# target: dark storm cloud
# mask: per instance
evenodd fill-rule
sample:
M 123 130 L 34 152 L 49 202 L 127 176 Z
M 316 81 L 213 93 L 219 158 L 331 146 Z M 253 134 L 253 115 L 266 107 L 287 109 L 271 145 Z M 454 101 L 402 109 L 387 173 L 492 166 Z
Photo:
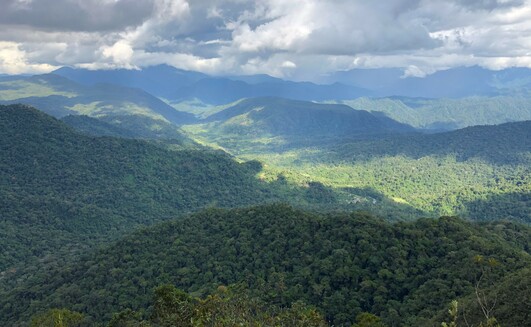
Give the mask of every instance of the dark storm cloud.
M 135 26 L 140 24 L 151 15 L 153 8 L 153 1 L 145 0 L 72 0 L 2 0 L 2 9 L 0 13 L 0 24 L 25 25 L 55 31 L 103 31 L 120 30 L 130 26 Z

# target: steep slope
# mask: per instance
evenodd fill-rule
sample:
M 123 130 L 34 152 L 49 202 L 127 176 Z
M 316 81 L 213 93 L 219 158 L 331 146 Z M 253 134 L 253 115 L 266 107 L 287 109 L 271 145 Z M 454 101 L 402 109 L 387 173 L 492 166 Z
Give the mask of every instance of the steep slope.
M 153 119 L 142 115 L 128 114 L 113 114 L 106 116 L 91 117 L 84 115 L 69 115 L 61 118 L 66 124 L 86 134 L 97 136 L 111 136 L 152 140 L 159 140 L 173 142 L 185 142 L 190 144 L 194 143 L 189 138 L 182 134 L 179 127 L 169 122 L 157 119 Z
M 257 181 L 254 176 L 261 167 L 254 164 L 239 164 L 221 152 L 193 150 L 168 151 L 142 141 L 111 138 L 97 138 L 84 136 L 75 132 L 59 121 L 32 108 L 20 105 L 0 106 L 0 206 L 2 210 L 2 219 L 0 223 L 0 243 L 3 249 L 0 254 L 0 272 L 19 263 L 61 254 L 60 250 L 78 250 L 121 234 L 138 226 L 174 217 L 184 212 L 211 205 L 230 206 L 262 202 L 276 197 L 267 185 Z
M 103 121 L 103 120 L 94 118 L 84 115 L 69 115 L 62 118 L 60 120 L 74 129 L 84 134 L 95 136 L 107 136 L 125 138 L 135 138 L 135 134 L 134 132 Z
M 267 139 L 282 138 L 283 143 L 290 144 L 300 142 L 313 143 L 355 137 L 365 137 L 390 133 L 409 132 L 414 131 L 411 127 L 396 122 L 388 118 L 375 116 L 365 111 L 353 110 L 349 107 L 344 105 L 320 104 L 302 101 L 266 97 L 260 98 L 244 99 L 225 109 L 209 116 L 204 121 L 209 123 L 202 127 L 206 138 L 219 141 L 230 149 L 230 144 L 224 144 L 223 140 L 230 142 L 244 141 L 249 142 Z M 191 131 L 195 128 L 188 126 L 187 130 Z
M 29 77 L 21 77 L 0 83 L 0 99 L 4 104 L 21 103 L 32 105 L 56 117 L 61 117 L 74 114 L 81 114 L 106 119 L 107 121 L 127 129 L 129 120 L 137 120 L 142 117 L 143 124 L 137 124 L 135 131 L 140 128 L 144 134 L 148 135 L 151 130 L 152 138 L 157 137 L 157 131 L 162 130 L 169 133 L 176 130 L 175 126 L 196 121 L 194 115 L 178 111 L 161 100 L 142 90 L 107 84 L 99 84 L 92 86 L 83 86 L 58 75 L 48 74 Z
M 453 299 L 472 293 L 480 267 L 474 264 L 474 257 L 481 256 L 499 263 L 483 280 L 483 287 L 490 287 L 509 273 L 518 271 L 531 263 L 529 252 L 522 251 L 520 244 L 504 238 L 503 230 L 515 230 L 529 240 L 531 231 L 526 226 L 497 224 L 495 229 L 468 223 L 457 218 L 422 219 L 412 223 L 390 224 L 363 214 L 340 214 L 318 215 L 296 210 L 284 205 L 271 205 L 243 209 L 225 210 L 213 209 L 137 232 L 109 247 L 70 266 L 61 267 L 33 275 L 17 289 L 0 297 L 0 314 L 8 324 L 26 319 L 33 313 L 52 307 L 63 307 L 86 313 L 95 321 L 108 321 L 113 311 L 126 307 L 141 311 L 150 301 L 152 288 L 166 282 L 196 294 L 207 294 L 220 285 L 243 282 L 270 303 L 286 305 L 298 300 L 317 306 L 334 325 L 352 323 L 359 312 L 368 311 L 380 316 L 391 326 L 421 326 Z

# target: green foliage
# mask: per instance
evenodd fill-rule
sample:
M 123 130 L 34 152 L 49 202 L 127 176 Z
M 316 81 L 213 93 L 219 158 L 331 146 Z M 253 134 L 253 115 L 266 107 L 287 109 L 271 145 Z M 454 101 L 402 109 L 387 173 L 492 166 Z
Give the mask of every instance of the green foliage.
M 17 271 L 21 262 L 38 264 L 77 255 L 86 248 L 114 238 L 140 225 L 146 225 L 180 215 L 185 212 L 212 205 L 229 206 L 257 203 L 278 198 L 270 186 L 255 179 L 256 167 L 237 163 L 224 153 L 183 148 L 177 151 L 170 151 L 142 141 L 110 138 L 97 138 L 80 135 L 55 119 L 33 109 L 23 106 L 0 106 L 0 205 L 2 212 L 0 223 L 0 271 L 13 275 L 5 270 Z M 9 282 L 2 277 L 0 283 Z
M 142 321 L 141 314 L 130 309 L 127 309 L 117 313 L 114 313 L 111 320 L 107 325 L 107 327 L 149 327 L 152 325 L 146 321 Z
M 231 138 L 225 142 L 223 135 L 211 136 L 222 147 L 246 160 L 259 160 L 264 162 L 263 180 L 274 180 L 280 175 L 284 176 L 287 183 L 302 186 L 318 182 L 335 191 L 336 205 L 353 210 L 368 210 L 390 219 L 409 219 L 420 216 L 458 215 L 477 220 L 509 219 L 529 223 L 531 203 L 531 121 L 492 126 L 478 126 L 452 132 L 429 135 L 407 135 L 368 140 L 335 140 L 334 144 L 315 143 L 297 146 L 291 145 L 264 145 L 248 144 L 249 138 Z
M 451 321 L 448 325 L 446 322 L 442 322 L 441 325 L 443 327 L 457 327 L 458 311 L 458 302 L 457 300 L 453 300 L 450 305 L 450 307 L 448 310 L 448 314 L 450 315 Z
M 186 293 L 177 289 L 171 285 L 167 285 L 156 288 L 155 292 L 155 301 L 154 306 L 153 319 L 156 324 L 164 327 L 179 326 L 191 326 L 195 312 L 195 300 Z
M 359 314 L 358 314 L 356 318 L 356 322 L 354 323 L 353 327 L 385 327 L 385 326 L 379 317 L 373 314 L 367 312 L 363 312 Z
M 368 312 L 380 317 L 385 324 L 413 326 L 429 320 L 451 300 L 473 294 L 477 271 L 473 259 L 476 255 L 494 259 L 500 263 L 484 283 L 484 289 L 489 290 L 511 272 L 517 272 L 531 264 L 529 253 L 522 250 L 521 242 L 507 236 L 519 233 L 526 239 L 530 239 L 529 228 L 512 225 L 513 232 L 498 233 L 496 228 L 485 227 L 455 218 L 423 219 L 413 222 L 392 224 L 361 213 L 345 214 L 311 214 L 282 204 L 230 210 L 210 209 L 194 215 L 141 230 L 96 253 L 69 265 L 38 272 L 9 292 L 0 294 L 0 315 L 9 323 L 24 319 L 29 314 L 54 306 L 64 306 L 84 313 L 94 321 L 110 321 L 112 312 L 128 308 L 140 312 L 150 305 L 150 290 L 166 282 L 197 296 L 212 294 L 218 286 L 244 282 L 251 295 L 275 306 L 288 307 L 299 300 L 316 307 L 335 325 L 354 323 L 359 313 Z M 172 313 L 163 303 L 196 303 L 184 294 L 167 288 L 161 288 L 165 300 L 153 307 L 171 317 Z M 203 303 L 217 303 L 212 309 L 224 305 L 231 309 L 231 300 L 221 293 Z M 523 307 L 514 312 L 513 320 L 525 318 Z M 507 298 L 506 306 L 518 308 Z M 500 314 L 495 315 L 503 323 Z
M 79 312 L 75 312 L 65 309 L 52 309 L 31 318 L 30 327 L 74 327 L 79 326 L 83 319 L 83 315 Z
M 258 327 L 277 326 L 323 327 L 327 325 L 322 316 L 315 309 L 310 308 L 299 302 L 295 303 L 290 308 L 280 308 L 268 305 L 258 298 L 250 296 L 249 292 L 236 285 L 229 288 L 222 286 L 218 287 L 217 291 L 204 299 L 194 298 L 171 285 L 166 285 L 156 288 L 154 298 L 154 307 L 152 316 L 144 321 L 139 314 L 129 309 L 114 315 L 108 327 L 150 326 L 187 327 L 213 326 L 218 327 L 247 326 L 254 326 Z
M 125 138 L 130 138 L 154 140 L 170 140 L 175 143 L 194 144 L 192 141 L 179 132 L 178 127 L 166 121 L 145 116 L 131 115 L 114 115 L 95 118 L 83 115 L 68 115 L 60 120 L 83 134 L 94 136 L 107 136 Z

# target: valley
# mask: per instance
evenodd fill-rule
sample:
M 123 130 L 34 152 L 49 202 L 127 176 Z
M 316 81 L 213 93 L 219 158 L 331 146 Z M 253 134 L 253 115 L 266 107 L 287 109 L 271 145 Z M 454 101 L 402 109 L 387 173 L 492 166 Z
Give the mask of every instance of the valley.
M 62 315 L 82 326 L 171 326 L 185 314 L 202 326 L 213 315 L 245 324 L 276 326 L 274 321 L 303 326 L 362 326 L 366 319 L 384 326 L 432 326 L 448 320 L 447 307 L 455 299 L 466 313 L 457 318 L 478 325 L 484 318 L 473 295 L 480 277 L 485 293 L 504 300 L 495 306 L 495 317 L 506 326 L 519 326 L 526 322 L 531 234 L 531 103 L 523 77 L 456 98 L 428 98 L 404 96 L 383 96 L 369 85 L 348 87 L 285 81 L 264 75 L 217 78 L 164 66 L 141 70 L 90 71 L 65 67 L 51 74 L 0 78 L 0 241 L 0 316 L 7 326 L 26 326 Z

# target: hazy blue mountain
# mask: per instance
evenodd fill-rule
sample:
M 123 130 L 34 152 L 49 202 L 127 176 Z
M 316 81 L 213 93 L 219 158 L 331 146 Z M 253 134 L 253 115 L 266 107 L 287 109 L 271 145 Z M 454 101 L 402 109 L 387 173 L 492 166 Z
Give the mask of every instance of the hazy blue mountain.
M 189 86 L 181 88 L 176 92 L 175 99 L 180 100 L 185 100 L 198 99 L 206 103 L 218 105 L 233 102 L 242 98 L 261 97 L 266 97 L 266 96 L 287 98 L 296 100 L 317 101 L 322 101 L 338 99 L 351 99 L 366 95 L 371 95 L 369 91 L 360 88 L 337 83 L 329 85 L 320 85 L 308 82 L 293 82 L 280 80 L 278 79 L 250 84 L 240 80 L 234 80 L 226 78 L 207 78 L 199 81 Z
M 125 69 L 109 70 L 98 70 L 76 69 L 68 67 L 60 68 L 52 73 L 63 76 L 82 84 L 91 85 L 100 83 L 113 84 L 142 89 L 156 96 L 165 98 L 172 99 L 175 91 L 181 87 L 192 84 L 203 78 L 209 77 L 201 73 L 181 70 L 167 65 L 159 65 L 155 66 L 147 67 L 140 70 L 129 70 Z
M 223 104 L 232 102 L 242 98 L 264 96 L 273 96 L 304 100 L 312 100 L 319 101 L 339 99 L 351 99 L 363 95 L 371 95 L 369 91 L 356 87 L 338 83 L 327 85 L 322 85 L 306 82 L 291 82 L 265 75 L 261 75 L 222 77 L 212 77 L 199 73 L 181 70 L 165 65 L 160 65 L 137 70 L 106 70 L 94 71 L 83 69 L 76 69 L 65 67 L 55 70 L 54 74 L 60 75 L 86 85 L 90 85 L 98 83 L 107 83 L 131 87 L 140 88 L 154 95 L 174 101 L 179 100 L 188 100 L 196 98 L 206 103 L 213 104 Z
M 332 74 L 326 81 L 335 81 L 372 90 L 378 96 L 397 96 L 439 98 L 455 98 L 482 95 L 486 96 L 508 94 L 528 94 L 531 89 L 531 68 L 511 68 L 498 71 L 494 71 L 476 66 L 470 67 L 460 67 L 436 72 L 425 77 L 403 77 L 403 71 L 395 68 L 369 69 L 358 69 Z
M 60 68 L 53 73 L 67 77 L 77 82 L 88 85 L 104 83 L 140 88 L 159 97 L 174 101 L 197 99 L 209 104 L 223 104 L 232 102 L 242 98 L 268 96 L 272 96 L 311 101 L 342 100 L 353 99 L 362 96 L 398 96 L 436 98 L 456 98 L 480 95 L 484 96 L 516 94 L 528 94 L 531 89 L 531 70 L 527 68 L 513 68 L 497 71 L 493 71 L 476 66 L 454 68 L 437 72 L 424 77 L 405 77 L 402 68 L 359 69 L 337 72 L 323 79 L 326 84 L 316 84 L 308 82 L 293 82 L 265 75 L 214 77 L 195 72 L 181 70 L 167 65 L 160 65 L 137 70 L 127 70 L 123 69 L 94 71 L 82 69 Z
M 324 79 L 327 83 L 341 83 L 371 90 L 380 90 L 391 86 L 399 82 L 404 74 L 403 70 L 399 68 L 380 68 L 378 69 L 354 69 L 346 71 L 339 71 L 330 75 Z
M 379 91 L 381 96 L 396 95 L 414 97 L 441 98 L 444 97 L 456 98 L 474 95 L 493 95 L 497 93 L 497 89 L 490 83 L 493 76 L 493 72 L 476 66 L 472 67 L 461 67 L 437 72 L 422 78 L 418 77 L 410 77 L 402 79 L 393 85 L 384 88 Z
M 228 76 L 226 77 L 232 80 L 241 81 L 245 82 L 249 84 L 256 84 L 270 82 L 276 82 L 283 81 L 282 79 L 278 78 L 265 74 L 255 74 L 257 75 L 252 75 L 232 76 Z

